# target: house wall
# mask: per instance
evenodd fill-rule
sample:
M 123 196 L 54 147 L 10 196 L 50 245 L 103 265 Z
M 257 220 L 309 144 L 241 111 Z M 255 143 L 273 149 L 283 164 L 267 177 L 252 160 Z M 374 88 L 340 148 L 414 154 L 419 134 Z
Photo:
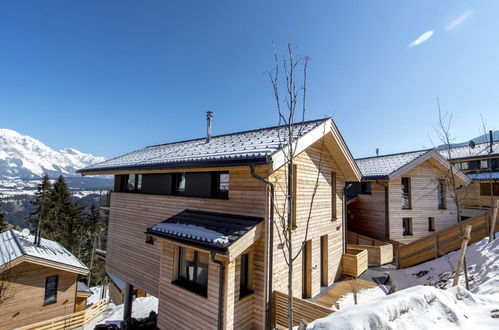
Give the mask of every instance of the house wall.
M 435 230 L 438 231 L 449 227 L 457 223 L 457 211 L 452 198 L 452 193 L 450 188 L 450 184 L 446 184 L 447 191 L 446 196 L 446 209 L 438 209 L 437 179 L 446 177 L 446 173 L 442 166 L 435 164 L 434 160 L 430 159 L 403 174 L 402 177 L 411 177 L 412 209 L 402 209 L 401 178 L 398 178 L 389 182 L 389 201 L 390 235 L 389 239 L 404 243 L 409 243 L 433 233 L 428 230 L 428 217 L 435 217 Z M 403 234 L 402 218 L 412 218 L 413 235 L 405 236 Z
M 309 272 L 311 279 L 311 297 L 319 293 L 321 285 L 321 246 L 320 241 L 322 235 L 328 235 L 328 284 L 332 283 L 341 273 L 340 264 L 343 245 L 343 225 L 342 210 L 343 190 L 345 182 L 343 173 L 325 147 L 321 149 L 321 144 L 320 140 L 295 157 L 294 163 L 297 167 L 297 203 L 296 207 L 297 227 L 293 232 L 293 251 L 295 255 L 304 241 L 311 200 L 320 167 L 319 184 L 315 197 L 309 224 L 307 240 L 311 240 L 311 268 Z M 288 276 L 288 268 L 283 255 L 283 250 L 276 247 L 280 243 L 277 228 L 274 228 L 274 255 L 273 278 L 273 289 L 287 294 Z M 279 215 L 286 216 L 285 203 L 286 196 L 287 164 L 272 174 L 270 178 L 274 182 L 276 189 L 276 206 L 278 210 L 275 216 L 276 223 L 280 222 Z M 293 287 L 293 295 L 302 298 L 302 272 L 303 252 L 294 262 Z M 336 171 L 337 182 L 336 187 L 336 200 L 337 220 L 332 221 L 332 200 L 331 171 Z M 282 227 L 278 228 L 282 233 Z
M 12 298 L 3 302 L 0 307 L 0 328 L 5 329 L 11 329 L 47 320 L 53 318 L 73 313 L 75 309 L 77 274 L 53 268 L 26 262 L 23 262 L 9 269 L 9 274 L 10 282 L 7 294 L 13 294 Z M 47 276 L 59 275 L 58 281 L 57 302 L 44 306 L 45 284 Z
M 490 184 L 490 181 L 475 181 L 467 187 L 460 192 L 460 197 L 462 201 L 462 205 L 465 207 L 468 206 L 480 209 L 481 208 L 485 209 L 490 208 L 492 204 L 491 201 L 491 196 L 480 196 L 480 183 L 485 183 Z M 493 204 L 499 199 L 499 196 L 493 196 Z
M 348 205 L 348 230 L 365 235 L 370 237 L 383 239 L 386 238 L 385 214 L 385 188 L 374 181 L 371 181 L 371 194 L 360 194 L 355 201 Z M 381 184 L 388 185 L 388 181 L 380 181 Z

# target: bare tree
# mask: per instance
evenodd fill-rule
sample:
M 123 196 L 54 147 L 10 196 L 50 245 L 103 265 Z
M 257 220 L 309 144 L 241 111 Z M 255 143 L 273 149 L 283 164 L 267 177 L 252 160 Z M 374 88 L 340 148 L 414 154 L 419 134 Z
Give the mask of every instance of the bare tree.
M 0 306 L 5 302 L 13 298 L 14 296 L 14 291 L 11 287 L 11 264 L 9 255 L 1 251 L 2 255 L 0 256 L 0 260 L 6 261 L 0 267 Z
M 488 180 L 489 180 L 490 198 L 490 211 L 489 215 L 490 223 L 490 243 L 495 237 L 495 224 L 498 205 L 494 201 L 494 181 L 492 173 L 493 163 L 492 157 L 493 149 L 493 134 L 492 130 L 487 131 L 487 125 L 485 120 L 482 115 L 481 119 L 482 121 L 482 130 L 484 138 L 488 152 L 488 157 L 486 158 L 487 166 L 487 171 L 489 175 Z
M 359 284 L 357 279 L 353 277 L 351 277 L 349 283 L 351 291 L 353 295 L 354 300 L 354 304 L 357 305 L 358 303 L 357 295 L 359 291 Z
M 320 143 L 320 154 L 315 183 L 310 197 L 308 213 L 306 219 L 300 219 L 301 223 L 305 222 L 305 232 L 303 240 L 294 240 L 294 224 L 296 193 L 293 186 L 294 178 L 294 158 L 297 154 L 297 146 L 298 138 L 303 135 L 306 108 L 307 78 L 307 68 L 310 58 L 306 56 L 294 56 L 292 43 L 288 41 L 287 54 L 280 59 L 278 55 L 274 43 L 274 51 L 275 67 L 268 74 L 273 88 L 279 121 L 279 126 L 283 127 L 279 132 L 279 139 L 280 145 L 283 150 L 286 166 L 283 174 L 274 172 L 273 179 L 277 186 L 278 193 L 286 198 L 282 199 L 275 196 L 274 201 L 275 220 L 273 224 L 276 230 L 281 250 L 288 269 L 288 328 L 293 328 L 293 306 L 292 302 L 293 292 L 293 263 L 302 253 L 307 240 L 309 227 L 315 196 L 317 192 L 323 162 L 322 158 L 324 145 L 324 139 Z M 299 69 L 302 74 L 301 79 L 297 78 Z M 284 76 L 284 80 L 281 84 L 280 75 Z M 284 97 L 281 97 L 281 90 L 283 90 Z

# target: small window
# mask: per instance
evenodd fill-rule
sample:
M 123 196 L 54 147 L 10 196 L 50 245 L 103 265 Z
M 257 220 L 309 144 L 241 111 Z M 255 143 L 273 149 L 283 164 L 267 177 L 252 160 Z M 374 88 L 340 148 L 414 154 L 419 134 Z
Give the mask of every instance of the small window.
M 480 167 L 479 165 L 480 169 L 487 169 L 488 167 L 488 161 L 486 160 L 480 160 L 479 163 Z
M 228 198 L 229 192 L 229 187 L 230 181 L 228 172 L 217 172 L 213 173 L 213 186 L 214 188 L 213 193 L 213 197 L 224 198 Z
M 332 221 L 337 220 L 337 179 L 336 172 L 331 172 L 331 186 L 332 210 L 331 208 L 332 214 Z
M 461 165 L 461 169 L 463 170 L 467 170 L 469 169 L 469 165 L 468 162 L 462 162 Z
M 491 196 L 491 183 L 489 182 L 487 183 L 480 183 L 480 195 L 483 196 Z M 493 196 L 499 196 L 499 183 L 493 183 L 492 186 L 492 190 Z
M 371 191 L 371 182 L 361 182 L 361 194 L 369 194 L 369 196 L 372 192 Z
M 184 173 L 175 173 L 173 183 L 174 181 L 174 187 L 173 191 L 175 195 L 183 195 L 185 194 L 186 180 L 186 174 Z
M 401 180 L 401 184 L 402 204 L 402 208 L 405 209 L 411 209 L 412 205 L 411 196 L 411 179 L 407 177 L 402 177 Z
M 129 174 L 128 177 L 127 183 L 126 190 L 130 192 L 135 190 L 135 180 L 136 176 L 133 174 Z
M 251 288 L 251 277 L 250 279 L 251 273 L 251 265 L 250 261 L 251 255 L 249 254 L 243 254 L 240 258 L 240 298 L 241 298 L 249 294 L 253 293 L 252 289 Z
M 54 303 L 57 301 L 57 295 L 58 279 L 58 275 L 53 275 L 55 276 L 50 276 L 46 278 L 45 289 L 44 305 Z
M 208 253 L 203 253 L 189 248 L 179 247 L 178 262 L 178 277 L 173 283 L 183 287 L 184 288 L 206 297 L 207 296 L 208 274 L 208 269 L 209 257 Z
M 126 180 L 126 191 L 129 192 L 137 192 L 141 191 L 142 187 L 142 174 L 131 174 L 125 176 Z
M 446 193 L 445 180 L 443 179 L 438 179 L 437 185 L 438 199 L 438 208 L 441 209 L 446 209 Z
M 435 222 L 434 217 L 429 217 L 428 220 L 428 231 L 435 231 Z
M 412 235 L 412 218 L 403 218 L 403 235 L 405 236 Z

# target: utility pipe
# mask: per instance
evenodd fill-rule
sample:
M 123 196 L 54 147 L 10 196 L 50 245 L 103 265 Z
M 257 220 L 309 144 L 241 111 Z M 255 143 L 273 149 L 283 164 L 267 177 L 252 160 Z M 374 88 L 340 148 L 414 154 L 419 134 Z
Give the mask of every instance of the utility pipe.
M 216 253 L 215 252 L 211 252 L 211 258 L 212 262 L 218 264 L 219 266 L 219 299 L 217 327 L 218 330 L 222 330 L 223 328 L 223 315 L 224 297 L 225 275 L 225 264 L 221 261 L 216 259 L 215 257 Z

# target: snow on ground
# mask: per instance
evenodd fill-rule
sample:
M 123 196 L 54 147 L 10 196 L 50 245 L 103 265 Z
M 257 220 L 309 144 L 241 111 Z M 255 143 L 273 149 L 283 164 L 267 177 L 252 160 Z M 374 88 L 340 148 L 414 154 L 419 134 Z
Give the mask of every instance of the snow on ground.
M 92 293 L 87 299 L 87 306 L 96 303 L 102 299 L 110 300 L 109 299 L 109 291 L 106 286 L 94 286 L 89 289 L 93 292 Z
M 84 330 L 94 329 L 95 325 L 100 324 L 114 324 L 120 326 L 123 319 L 123 314 L 124 304 L 116 306 L 112 303 L 110 303 L 107 308 L 100 317 L 98 317 L 85 325 Z M 148 317 L 150 312 L 154 310 L 157 314 L 158 308 L 158 298 L 151 296 L 145 297 L 135 298 L 133 302 L 132 309 L 132 317 L 138 319 L 142 319 Z
M 455 265 L 458 252 L 407 269 L 392 271 L 390 275 L 393 284 L 398 291 L 387 296 L 365 300 L 359 299 L 359 304 L 344 308 L 324 318 L 315 321 L 308 325 L 308 329 L 431 329 L 435 328 L 444 329 L 499 329 L 499 239 L 489 244 L 487 238 L 468 247 L 466 256 L 471 280 L 470 291 L 466 290 L 462 284 L 455 287 L 449 287 L 453 275 L 445 273 L 452 272 L 450 264 Z
M 383 297 L 389 292 L 390 288 L 386 286 L 379 287 L 375 287 L 362 290 L 357 293 L 357 304 L 365 303 L 371 300 L 379 297 Z M 339 309 L 343 309 L 350 306 L 355 305 L 354 297 L 353 293 L 349 293 L 338 299 L 336 303 L 339 307 Z M 332 310 L 337 310 L 335 306 L 333 306 Z

